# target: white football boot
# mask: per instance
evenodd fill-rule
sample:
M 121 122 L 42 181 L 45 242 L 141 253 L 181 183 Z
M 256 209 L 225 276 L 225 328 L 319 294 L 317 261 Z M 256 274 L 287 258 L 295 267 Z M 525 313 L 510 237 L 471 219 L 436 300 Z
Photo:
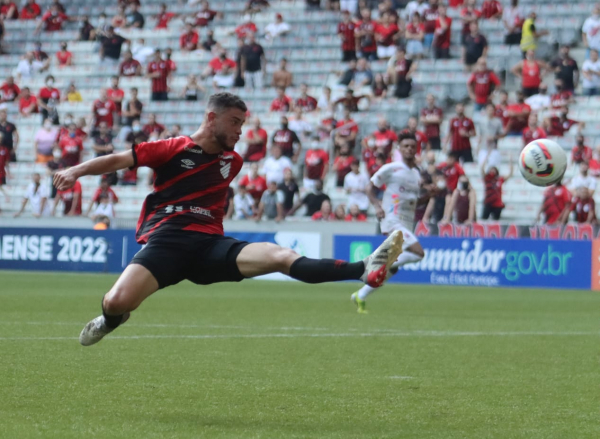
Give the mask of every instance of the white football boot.
M 365 272 L 361 278 L 363 282 L 371 287 L 376 288 L 381 287 L 391 275 L 392 264 L 397 260 L 398 256 L 402 253 L 403 239 L 403 235 L 401 231 L 393 231 L 387 238 L 371 255 L 364 260 L 365 268 Z

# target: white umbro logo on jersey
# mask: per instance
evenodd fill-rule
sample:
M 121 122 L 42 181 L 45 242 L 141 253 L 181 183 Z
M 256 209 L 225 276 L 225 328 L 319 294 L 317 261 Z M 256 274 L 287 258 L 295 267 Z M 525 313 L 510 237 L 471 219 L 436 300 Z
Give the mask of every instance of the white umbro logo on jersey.
M 226 179 L 229 175 L 231 167 L 231 163 L 227 163 L 219 169 L 224 179 Z M 222 161 L 221 163 L 223 163 Z
M 195 162 L 189 159 L 182 159 L 181 162 L 182 162 L 181 166 L 187 169 L 192 169 L 195 164 Z

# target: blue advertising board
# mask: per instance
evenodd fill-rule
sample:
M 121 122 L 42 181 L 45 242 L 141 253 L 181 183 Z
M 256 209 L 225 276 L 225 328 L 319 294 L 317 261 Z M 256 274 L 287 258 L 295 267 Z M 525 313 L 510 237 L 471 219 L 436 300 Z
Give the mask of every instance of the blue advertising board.
M 580 241 L 459 238 L 422 237 L 418 238 L 426 254 L 421 262 L 404 266 L 391 281 L 396 282 L 447 285 L 463 285 L 501 287 L 537 287 L 587 289 L 591 288 L 591 262 L 592 241 Z M 334 236 L 334 258 L 355 261 L 362 260 L 384 240 L 383 236 L 359 236 L 338 235 Z

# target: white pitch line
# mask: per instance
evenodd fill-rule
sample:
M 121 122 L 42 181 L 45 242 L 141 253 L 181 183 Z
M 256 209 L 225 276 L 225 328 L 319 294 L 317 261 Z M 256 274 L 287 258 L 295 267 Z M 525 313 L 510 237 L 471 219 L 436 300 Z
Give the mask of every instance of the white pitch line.
M 109 339 L 116 340 L 162 339 L 243 339 L 247 338 L 254 339 L 277 338 L 328 338 L 371 337 L 487 337 L 544 336 L 555 336 L 559 337 L 568 336 L 600 336 L 600 332 L 444 332 L 436 331 L 432 332 L 420 331 L 415 332 L 377 333 L 346 333 L 292 334 L 287 333 L 279 334 L 208 334 L 186 335 L 142 335 L 120 336 L 110 336 Z M 0 341 L 26 341 L 59 340 L 77 340 L 77 337 L 0 337 Z
M 167 328 L 184 328 L 215 329 L 256 329 L 275 330 L 324 331 L 330 330 L 330 328 L 308 327 L 269 327 L 247 326 L 221 325 L 207 325 L 185 324 L 178 325 L 172 324 L 142 324 L 128 323 L 126 327 L 138 327 L 142 328 L 146 327 Z M 48 325 L 63 326 L 84 326 L 86 322 L 59 322 L 53 321 L 47 322 L 35 321 L 29 322 L 7 321 L 0 321 L 0 325 L 33 325 L 44 326 Z

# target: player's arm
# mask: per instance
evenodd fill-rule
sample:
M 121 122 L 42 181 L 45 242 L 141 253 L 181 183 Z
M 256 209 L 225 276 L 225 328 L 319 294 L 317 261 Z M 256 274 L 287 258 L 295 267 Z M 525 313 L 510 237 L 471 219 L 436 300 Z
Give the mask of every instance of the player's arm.
M 458 190 L 455 190 L 451 196 L 447 196 L 446 200 L 446 204 L 444 212 L 444 215 L 440 223 L 447 223 L 451 222 L 456 201 L 458 194 Z
M 512 73 L 519 78 L 523 77 L 522 76 L 522 61 L 521 61 L 511 68 L 511 73 Z
M 28 201 L 28 198 L 26 197 L 24 198 L 23 199 L 22 204 L 20 209 L 18 212 L 14 214 L 14 218 L 16 218 L 20 216 L 24 211 Z
M 57 207 L 60 201 L 61 201 L 61 197 L 57 195 L 54 200 L 53 207 L 52 206 L 51 216 L 55 217 Z
M 65 190 L 71 188 L 75 183 L 78 178 L 88 175 L 100 175 L 113 172 L 131 167 L 135 165 L 135 161 L 132 152 L 128 150 L 117 154 L 113 154 L 96 158 L 80 164 L 74 167 L 56 173 L 54 177 L 53 182 L 58 190 Z
M 381 206 L 381 202 L 377 197 L 377 187 L 370 181 L 369 188 L 367 193 L 369 200 L 374 207 L 376 212 L 377 219 L 384 219 L 385 214 Z

